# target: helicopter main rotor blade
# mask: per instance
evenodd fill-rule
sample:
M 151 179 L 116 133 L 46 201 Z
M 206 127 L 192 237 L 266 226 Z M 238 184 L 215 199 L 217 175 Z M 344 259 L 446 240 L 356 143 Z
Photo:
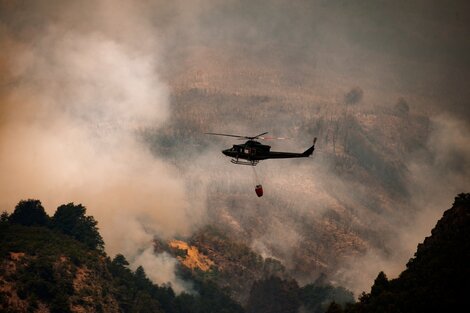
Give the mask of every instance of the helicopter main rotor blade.
M 225 136 L 238 138 L 243 139 L 247 139 L 250 138 L 246 136 L 234 135 L 230 134 L 214 133 L 204 133 L 210 135 Z
M 251 140 L 258 139 L 268 139 L 266 140 L 273 139 L 280 139 L 282 138 L 266 137 L 262 137 L 263 135 L 268 134 L 268 132 L 264 132 L 255 136 L 243 136 L 230 134 L 218 133 L 214 133 L 210 132 L 208 133 L 204 133 L 210 135 L 225 136 L 232 137 L 240 139 L 247 139 Z
M 260 138 L 260 136 L 262 136 L 268 133 L 269 132 L 264 132 L 256 136 L 250 137 L 247 138 L 257 139 L 255 138 Z
M 292 138 L 286 137 L 267 137 L 261 136 L 257 138 L 260 138 L 258 139 L 267 140 L 285 140 L 290 139 Z

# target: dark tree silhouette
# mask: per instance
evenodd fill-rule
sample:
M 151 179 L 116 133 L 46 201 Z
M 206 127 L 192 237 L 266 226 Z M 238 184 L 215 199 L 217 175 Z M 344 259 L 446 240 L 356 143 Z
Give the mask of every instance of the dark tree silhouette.
M 247 307 L 247 312 L 282 313 L 297 312 L 300 306 L 299 295 L 299 287 L 296 281 L 292 280 L 282 280 L 281 278 L 274 276 L 269 277 L 269 278 L 255 282 L 251 289 Z
M 405 115 L 409 113 L 410 109 L 408 103 L 404 98 L 400 97 L 394 107 L 396 113 L 401 115 Z
M 387 290 L 389 286 L 389 282 L 387 277 L 383 271 L 381 271 L 378 275 L 374 282 L 374 283 L 371 289 L 371 295 L 374 296 L 380 295 L 383 291 Z
M 28 200 L 21 200 L 15 208 L 14 212 L 10 215 L 9 220 L 12 223 L 19 224 L 27 226 L 47 226 L 49 218 L 39 200 L 30 199 Z
M 469 265 L 470 261 L 470 205 L 470 193 L 463 193 L 456 197 L 452 208 L 444 212 L 443 216 L 437 223 L 431 233 L 430 237 L 425 238 L 424 242 L 418 245 L 417 251 L 407 264 L 405 269 L 396 279 L 388 280 L 384 273 L 380 272 L 375 280 L 370 293 L 360 295 L 358 303 L 345 307 L 345 313 L 391 312 L 458 312 L 467 306 L 468 286 L 470 279 Z
M 121 254 L 117 254 L 113 260 L 112 259 L 112 264 L 118 266 L 127 267 L 129 264 L 126 258 Z
M 9 219 L 9 215 L 5 210 L 0 216 L 0 223 L 8 223 Z
M 92 216 L 85 216 L 86 208 L 80 204 L 76 205 L 70 203 L 68 204 L 59 206 L 52 219 L 52 224 L 53 228 L 73 237 L 78 240 L 86 244 L 89 248 L 93 249 L 104 250 L 104 243 L 102 238 L 98 231 L 97 222 Z
M 362 100 L 364 92 L 363 91 L 360 87 L 355 87 L 345 94 L 344 99 L 346 104 L 356 104 L 360 102 Z
M 332 302 L 329 306 L 326 312 L 327 313 L 342 313 L 343 311 L 341 306 L 335 302 Z
M 149 290 L 151 289 L 153 285 L 151 281 L 148 278 L 143 267 L 142 266 L 138 266 L 138 267 L 134 273 L 135 280 L 138 287 L 144 290 L 148 289 Z
M 339 306 L 354 302 L 353 293 L 342 287 L 337 287 L 330 285 L 327 281 L 325 276 L 321 275 L 313 284 L 307 284 L 300 289 L 300 298 L 301 302 L 308 312 L 315 313 L 323 313 L 330 305 L 330 303 L 335 303 L 336 306 Z

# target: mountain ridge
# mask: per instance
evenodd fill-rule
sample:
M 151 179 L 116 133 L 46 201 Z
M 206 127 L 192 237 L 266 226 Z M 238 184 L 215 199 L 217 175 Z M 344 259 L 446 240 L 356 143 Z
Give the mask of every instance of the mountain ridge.
M 359 302 L 345 307 L 344 312 L 350 313 L 365 312 L 456 312 L 465 307 L 468 290 L 468 282 L 470 278 L 470 241 L 470 193 L 461 193 L 456 197 L 452 207 L 446 211 L 431 232 L 430 236 L 426 237 L 423 242 L 418 245 L 416 252 L 406 265 L 406 269 L 397 278 L 389 280 L 384 272 L 380 272 L 375 280 L 370 293 L 363 293 L 359 298 Z M 344 311 L 334 303 L 329 309 L 330 313 Z
M 153 284 L 147 277 L 143 267 L 138 267 L 134 272 L 128 268 L 129 264 L 123 255 L 117 255 L 112 261 L 99 247 L 91 248 L 88 244 L 91 237 L 81 236 L 80 232 L 91 233 L 83 228 L 77 233 L 65 235 L 59 226 L 60 220 L 50 221 L 38 200 L 21 201 L 11 215 L 3 213 L 0 220 L 0 309 L 6 312 L 160 312 L 165 313 L 194 312 L 260 312 L 265 313 L 302 311 L 314 313 L 329 312 L 427 312 L 455 310 L 465 305 L 466 283 L 470 278 L 468 266 L 470 259 L 470 193 L 457 195 L 451 209 L 444 212 L 429 236 L 425 238 L 398 278 L 389 280 L 384 272 L 380 272 L 371 288 L 371 292 L 361 294 L 357 303 L 353 304 L 352 294 L 343 288 L 329 285 L 326 274 L 321 276 L 314 282 L 301 287 L 286 271 L 281 262 L 268 258 L 264 259 L 242 243 L 232 240 L 225 233 L 211 227 L 204 229 L 186 242 L 179 241 L 177 246 L 166 246 L 177 256 L 181 263 L 179 276 L 192 282 L 197 295 L 185 293 L 176 296 L 170 286 Z M 214 262 L 205 271 L 185 263 L 186 247 L 198 250 L 198 257 Z M 75 221 L 66 218 L 67 223 L 79 223 L 86 211 L 84 207 L 67 204 L 68 208 L 77 208 L 79 213 L 74 215 Z M 29 210 L 35 210 L 35 215 L 26 214 Z M 90 223 L 88 227 L 95 228 L 96 224 Z M 243 307 L 233 299 L 244 303 Z M 249 292 L 242 295 L 241 289 Z

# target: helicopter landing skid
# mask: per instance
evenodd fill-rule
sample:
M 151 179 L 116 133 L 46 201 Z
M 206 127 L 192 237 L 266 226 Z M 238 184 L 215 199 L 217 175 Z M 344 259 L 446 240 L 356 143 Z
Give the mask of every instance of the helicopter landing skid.
M 259 161 L 258 160 L 246 161 L 241 161 L 237 159 L 231 159 L 231 162 L 234 164 L 242 165 L 255 166 L 257 165 Z

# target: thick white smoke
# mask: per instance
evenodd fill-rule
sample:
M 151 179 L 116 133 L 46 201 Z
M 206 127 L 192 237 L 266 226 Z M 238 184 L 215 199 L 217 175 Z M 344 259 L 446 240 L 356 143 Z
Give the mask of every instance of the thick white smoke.
M 137 139 L 136 132 L 145 127 L 157 128 L 169 117 L 168 90 L 156 72 L 159 62 L 157 37 L 139 4 L 132 6 L 127 2 L 103 1 L 96 6 L 86 5 L 82 8 L 72 8 L 70 4 L 57 9 L 60 14 L 70 15 L 53 23 L 39 12 L 37 17 L 44 20 L 45 26 L 37 30 L 28 27 L 28 43 L 16 38 L 15 30 L 4 29 L 3 36 L 8 39 L 11 52 L 8 66 L 11 85 L 2 98 L 2 118 L 0 138 L 0 196 L 2 209 L 12 209 L 20 199 L 35 198 L 40 199 L 51 215 L 58 205 L 69 202 L 82 203 L 88 208 L 88 213 L 98 219 L 100 231 L 104 238 L 106 251 L 111 255 L 122 252 L 134 266 L 143 265 L 148 275 L 158 283 L 171 282 L 177 292 L 186 288 L 173 274 L 176 261 L 167 256 L 155 256 L 152 249 L 154 235 L 166 238 L 189 233 L 198 214 L 187 199 L 185 182 L 176 168 L 153 157 L 146 147 Z M 139 43 L 137 39 L 145 35 L 145 42 Z M 76 22 L 80 15 L 84 20 Z M 93 13 L 83 15 L 88 10 Z

